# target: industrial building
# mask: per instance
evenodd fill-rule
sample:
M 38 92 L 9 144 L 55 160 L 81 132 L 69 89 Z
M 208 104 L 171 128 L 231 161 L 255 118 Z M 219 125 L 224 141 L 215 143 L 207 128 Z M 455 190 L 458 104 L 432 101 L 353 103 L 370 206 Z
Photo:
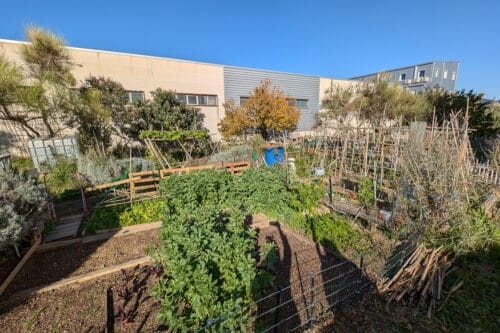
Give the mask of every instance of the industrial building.
M 220 138 L 218 130 L 218 124 L 225 114 L 223 104 L 231 98 L 238 104 L 250 95 L 255 87 L 264 79 L 268 79 L 288 96 L 296 99 L 301 112 L 301 116 L 298 126 L 298 130 L 311 130 L 316 126 L 317 120 L 325 90 L 330 87 L 339 86 L 346 87 L 354 85 L 353 81 L 319 77 L 315 76 L 229 66 L 134 54 L 68 47 L 71 56 L 75 64 L 72 72 L 78 83 L 82 84 L 88 76 L 101 76 L 109 78 L 121 83 L 128 92 L 130 102 L 136 99 L 150 98 L 150 92 L 158 88 L 175 91 L 179 100 L 183 101 L 192 106 L 199 108 L 204 117 L 204 124 L 214 139 Z M 0 54 L 4 53 L 8 60 L 21 64 L 20 49 L 24 42 L 0 39 Z M 0 131 L 12 132 L 12 129 L 6 130 L 1 129 L 7 124 L 0 124 Z

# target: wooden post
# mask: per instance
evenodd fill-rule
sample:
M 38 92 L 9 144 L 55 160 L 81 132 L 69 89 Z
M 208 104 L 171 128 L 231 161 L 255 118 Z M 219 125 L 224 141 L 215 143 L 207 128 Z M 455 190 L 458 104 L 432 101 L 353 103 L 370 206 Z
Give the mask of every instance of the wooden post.
M 129 181 L 130 187 L 129 185 L 130 193 L 130 202 L 132 205 L 133 200 L 135 197 L 135 185 L 134 181 L 133 174 L 132 172 L 129 172 Z

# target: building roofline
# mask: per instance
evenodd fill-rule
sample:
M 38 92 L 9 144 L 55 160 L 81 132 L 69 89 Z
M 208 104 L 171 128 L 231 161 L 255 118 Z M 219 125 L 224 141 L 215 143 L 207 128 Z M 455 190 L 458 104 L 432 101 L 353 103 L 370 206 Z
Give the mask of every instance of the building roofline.
M 79 51 L 90 52 L 97 52 L 117 55 L 141 57 L 145 58 L 178 61 L 187 63 L 191 63 L 204 65 L 215 66 L 225 68 L 231 68 L 249 70 L 253 70 L 290 75 L 301 76 L 305 77 L 331 79 L 349 81 L 353 79 L 342 79 L 308 74 L 288 72 L 266 69 L 248 67 L 229 65 L 211 63 L 196 61 L 173 58 L 168 57 L 154 56 L 142 54 L 134 53 L 121 52 L 88 48 L 83 48 L 70 46 L 66 46 L 67 49 Z M 28 44 L 28 41 L 21 41 L 5 39 L 0 38 L 0 43 L 3 42 L 15 44 Z
M 430 61 L 416 64 L 399 67 L 392 69 L 387 69 L 367 74 L 357 76 L 346 79 L 349 80 L 354 80 L 368 76 L 375 75 L 379 74 L 380 73 L 396 71 L 411 67 L 420 66 L 431 64 L 438 62 L 453 62 L 459 64 L 459 61 L 449 60 L 433 60 L 435 61 Z

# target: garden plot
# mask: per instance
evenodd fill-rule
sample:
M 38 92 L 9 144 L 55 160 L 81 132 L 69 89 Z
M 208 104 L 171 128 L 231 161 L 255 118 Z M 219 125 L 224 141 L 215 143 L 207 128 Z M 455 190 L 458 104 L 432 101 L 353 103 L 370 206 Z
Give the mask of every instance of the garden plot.
M 108 290 L 111 286 L 113 303 L 120 302 L 115 285 L 119 285 L 124 273 L 120 272 L 89 282 L 63 287 L 57 290 L 29 296 L 23 300 L 14 300 L 1 306 L 0 329 L 11 331 L 21 323 L 25 325 L 18 330 L 47 331 L 55 330 L 66 331 L 100 331 L 106 326 Z M 258 245 L 261 246 L 272 238 L 278 246 L 279 258 L 276 267 L 276 283 L 284 288 L 291 283 L 308 277 L 310 272 L 317 271 L 346 260 L 291 230 L 282 224 L 271 222 L 261 215 L 257 215 L 253 220 L 253 226 L 258 232 Z M 114 326 L 115 332 L 130 332 L 160 330 L 167 330 L 155 319 L 159 306 L 158 301 L 150 296 L 153 281 L 152 270 L 146 267 L 126 270 L 127 274 L 137 280 L 129 285 L 134 291 L 123 311 L 114 309 L 115 315 L 121 315 L 121 320 L 117 317 Z M 119 238 L 117 243 L 113 238 L 106 243 L 92 244 L 95 252 L 87 256 L 85 260 L 80 259 L 81 266 L 73 261 L 74 269 L 63 277 L 74 276 L 116 263 L 126 261 L 134 257 L 131 253 L 124 254 L 125 249 L 131 250 L 136 247 L 143 250 L 133 250 L 137 257 L 143 256 L 145 247 L 153 243 L 156 238 L 154 231 Z M 54 281 L 61 277 L 59 265 L 53 269 L 52 275 L 46 274 L 33 281 L 25 282 L 27 276 L 35 277 L 38 273 L 33 270 L 34 263 L 25 267 L 21 280 L 17 279 L 11 287 L 17 290 Z M 49 264 L 56 254 L 49 252 L 41 252 L 34 258 L 39 263 L 41 259 L 45 264 L 38 267 L 54 267 Z M 301 308 L 300 298 L 294 298 L 297 304 L 293 303 L 286 310 L 289 315 Z M 307 288 L 297 284 L 290 293 L 300 294 L 300 288 Z M 83 254 L 86 249 L 80 248 L 72 250 Z M 61 247 L 59 254 L 66 253 L 69 249 Z M 108 260 L 106 256 L 111 256 L 115 261 Z M 321 277 L 318 277 L 317 283 L 321 283 Z M 264 307 L 257 311 L 267 311 Z M 350 268 L 355 266 L 349 262 Z M 116 253 L 121 253 L 119 259 Z
M 53 283 L 62 279 L 76 276 L 87 273 L 142 257 L 145 255 L 145 249 L 149 246 L 156 243 L 159 230 L 154 228 L 153 230 L 132 234 L 127 236 L 115 237 L 108 240 L 104 240 L 86 243 L 79 243 L 56 249 L 50 251 L 35 253 L 28 261 L 12 282 L 2 297 L 6 297 L 11 294 L 22 290 Z

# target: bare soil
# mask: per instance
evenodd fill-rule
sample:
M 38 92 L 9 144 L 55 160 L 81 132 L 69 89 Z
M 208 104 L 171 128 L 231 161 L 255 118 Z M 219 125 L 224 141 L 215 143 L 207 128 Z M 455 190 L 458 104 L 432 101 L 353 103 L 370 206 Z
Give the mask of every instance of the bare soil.
M 11 283 L 2 297 L 6 297 L 18 291 L 52 283 L 62 279 L 79 275 L 139 258 L 144 256 L 146 248 L 158 242 L 157 237 L 160 229 L 156 229 L 125 236 L 117 237 L 107 240 L 88 243 L 79 243 L 49 251 L 37 253 L 33 254 L 25 265 Z

